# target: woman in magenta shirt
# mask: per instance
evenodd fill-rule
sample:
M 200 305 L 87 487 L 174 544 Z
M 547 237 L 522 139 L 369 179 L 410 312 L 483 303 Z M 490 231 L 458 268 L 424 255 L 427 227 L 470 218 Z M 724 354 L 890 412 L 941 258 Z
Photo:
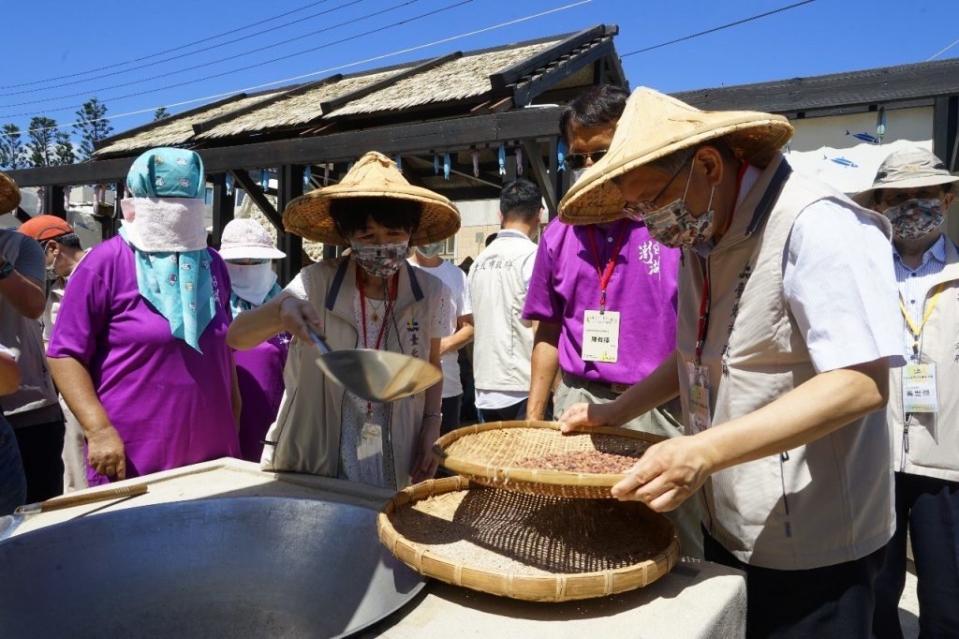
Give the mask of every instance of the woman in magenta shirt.
M 60 390 L 83 429 L 87 440 L 88 476 L 91 486 L 225 456 L 239 456 L 236 420 L 239 404 L 233 360 L 225 339 L 230 320 L 230 284 L 225 265 L 216 253 L 206 248 L 202 194 L 206 186 L 202 162 L 195 152 L 160 148 L 141 155 L 130 170 L 126 188 L 135 196 L 123 201 L 125 222 L 120 235 L 94 248 L 75 271 L 66 290 L 48 350 L 51 371 Z

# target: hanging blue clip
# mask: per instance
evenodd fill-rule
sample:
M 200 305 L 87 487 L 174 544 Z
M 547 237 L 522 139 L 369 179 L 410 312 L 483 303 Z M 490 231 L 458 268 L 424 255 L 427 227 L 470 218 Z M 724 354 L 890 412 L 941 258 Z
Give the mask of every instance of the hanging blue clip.
M 444 153 L 443 164 L 443 174 L 445 180 L 449 181 L 451 172 L 451 157 L 449 153 Z
M 303 183 L 303 187 L 304 191 L 309 191 L 312 175 L 312 167 L 309 165 L 307 165 L 304 170 Z
M 269 172 L 265 169 L 261 169 L 261 188 L 266 191 L 269 187 Z
M 558 167 L 557 171 L 562 172 L 566 170 L 566 156 L 568 152 L 568 148 L 564 139 L 560 139 L 557 145 L 557 159 Z
M 499 174 L 502 176 L 506 175 L 506 150 L 505 145 L 501 144 L 498 150 L 498 156 Z
M 225 181 L 226 192 L 228 196 L 232 196 L 234 191 L 234 179 L 232 173 L 227 173 Z
M 877 117 L 877 121 L 876 132 L 880 142 L 881 142 L 886 132 L 886 126 L 887 122 L 886 117 L 886 113 L 884 107 L 880 108 Z
M 403 166 L 402 157 L 401 155 L 397 155 L 394 160 L 396 164 L 398 170 L 401 172 L 403 171 Z
M 434 153 L 433 162 L 434 175 L 438 175 L 440 170 L 439 159 L 439 158 L 438 154 Z

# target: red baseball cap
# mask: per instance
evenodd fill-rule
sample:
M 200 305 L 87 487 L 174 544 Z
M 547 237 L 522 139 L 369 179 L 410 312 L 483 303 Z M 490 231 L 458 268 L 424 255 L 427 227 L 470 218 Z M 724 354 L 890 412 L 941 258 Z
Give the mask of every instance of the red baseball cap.
M 41 242 L 48 240 L 54 239 L 61 236 L 74 233 L 74 229 L 62 218 L 52 215 L 39 215 L 22 224 L 18 229 L 19 232 Z

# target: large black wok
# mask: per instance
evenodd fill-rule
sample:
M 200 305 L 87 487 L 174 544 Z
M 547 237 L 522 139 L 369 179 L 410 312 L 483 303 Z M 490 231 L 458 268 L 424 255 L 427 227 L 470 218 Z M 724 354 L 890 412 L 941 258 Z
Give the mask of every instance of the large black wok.
M 136 508 L 85 517 L 0 542 L 0 638 L 51 637 L 333 637 L 354 633 L 387 616 L 414 597 L 423 586 L 422 578 L 394 559 L 378 544 L 374 511 L 337 502 L 262 497 L 243 497 L 182 502 Z

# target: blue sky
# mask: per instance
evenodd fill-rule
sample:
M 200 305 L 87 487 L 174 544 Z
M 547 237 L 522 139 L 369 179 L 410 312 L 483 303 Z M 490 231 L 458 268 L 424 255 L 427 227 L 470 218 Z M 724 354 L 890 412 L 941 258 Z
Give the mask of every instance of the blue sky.
M 195 1 L 181 4 L 117 0 L 8 2 L 4 8 L 6 28 L 4 76 L 0 77 L 0 124 L 13 122 L 25 128 L 30 115 L 47 115 L 62 124 L 74 121 L 76 106 L 96 94 L 115 115 L 190 101 L 319 71 L 305 80 L 320 79 L 340 66 L 572 4 L 577 0 L 271 0 Z M 624 59 L 631 86 L 648 85 L 667 92 L 923 61 L 959 38 L 956 0 L 817 0 L 811 4 L 741 26 Z M 577 30 L 603 22 L 620 25 L 616 46 L 621 54 L 787 5 L 796 0 L 580 0 L 583 4 L 531 20 L 405 54 L 343 69 L 343 73 L 461 50 L 468 50 Z M 192 46 L 185 44 L 310 5 L 316 5 L 252 28 Z M 114 118 L 117 132 L 149 121 L 149 113 Z M 363 37 L 363 32 L 438 9 L 434 15 Z M 236 72 L 231 71 L 288 54 L 287 59 Z M 304 55 L 290 55 L 337 40 L 347 40 Z M 203 100 L 170 107 L 172 113 L 198 106 Z M 939 58 L 959 56 L 959 44 Z M 266 33 L 260 32 L 292 21 L 296 24 Z M 256 47 L 265 49 L 249 55 L 239 55 Z M 207 51 L 202 48 L 239 40 Z M 94 73 L 82 73 L 96 67 L 109 67 Z M 231 56 L 240 56 L 229 61 L 207 64 Z M 150 92 L 136 97 L 120 97 L 137 92 Z

